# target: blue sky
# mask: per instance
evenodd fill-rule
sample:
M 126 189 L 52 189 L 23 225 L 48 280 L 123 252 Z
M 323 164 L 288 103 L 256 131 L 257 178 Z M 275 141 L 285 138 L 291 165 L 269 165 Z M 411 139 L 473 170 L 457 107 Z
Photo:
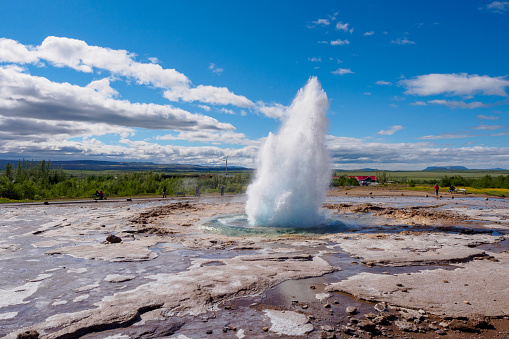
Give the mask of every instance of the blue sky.
M 365 1 L 304 2 L 277 1 L 1 1 L 0 24 L 0 157 L 6 159 L 84 159 L 220 165 L 226 155 L 232 165 L 252 167 L 259 147 L 269 132 L 276 132 L 298 90 L 313 76 L 317 77 L 330 101 L 327 143 L 336 168 L 422 169 L 428 166 L 463 165 L 472 168 L 509 168 L 509 1 Z

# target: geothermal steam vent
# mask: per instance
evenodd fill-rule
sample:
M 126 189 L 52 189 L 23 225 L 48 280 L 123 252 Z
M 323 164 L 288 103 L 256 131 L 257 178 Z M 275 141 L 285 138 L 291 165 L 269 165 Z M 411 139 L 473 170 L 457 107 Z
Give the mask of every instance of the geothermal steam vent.
M 256 172 L 254 181 L 247 189 L 248 200 L 246 206 L 246 211 L 250 226 L 303 227 L 311 227 L 325 223 L 325 216 L 320 211 L 320 207 L 325 198 L 327 188 L 330 182 L 330 157 L 324 143 L 328 124 L 326 117 L 328 106 L 327 96 L 316 77 L 311 77 L 304 88 L 300 89 L 296 97 L 288 109 L 284 118 L 282 127 L 277 135 L 270 133 L 260 150 L 256 162 Z

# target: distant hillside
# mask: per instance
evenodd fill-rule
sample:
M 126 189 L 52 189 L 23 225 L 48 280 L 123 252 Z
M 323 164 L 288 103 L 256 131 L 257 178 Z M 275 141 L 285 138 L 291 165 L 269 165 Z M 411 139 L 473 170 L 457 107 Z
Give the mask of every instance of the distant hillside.
M 465 170 L 469 170 L 469 169 L 463 166 L 439 166 L 441 167 L 435 166 L 431 166 L 433 167 L 428 167 L 422 171 L 450 171 Z
M 225 166 L 207 166 L 180 164 L 157 164 L 150 162 L 121 162 L 86 160 L 76 160 L 74 161 L 51 161 L 54 168 L 61 168 L 65 170 L 101 171 L 109 170 L 126 171 L 146 171 L 169 172 L 225 172 Z M 18 160 L 0 160 L 0 172 L 4 169 L 6 164 L 9 163 L 13 166 L 17 166 Z M 238 166 L 228 166 L 228 171 L 251 171 L 251 169 Z

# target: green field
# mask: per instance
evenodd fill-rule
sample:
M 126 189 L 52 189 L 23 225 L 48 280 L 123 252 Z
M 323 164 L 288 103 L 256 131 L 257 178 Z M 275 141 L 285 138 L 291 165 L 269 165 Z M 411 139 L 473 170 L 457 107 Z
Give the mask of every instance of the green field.
M 502 175 L 506 176 L 509 175 L 509 171 L 473 170 L 462 170 L 460 171 L 386 171 L 389 181 L 400 182 L 407 182 L 412 180 L 418 182 L 436 180 L 440 180 L 446 177 L 460 176 L 465 178 L 474 179 L 478 179 L 488 175 L 495 177 Z M 350 176 L 375 176 L 377 171 L 335 171 L 336 175 L 343 176 L 341 175 Z

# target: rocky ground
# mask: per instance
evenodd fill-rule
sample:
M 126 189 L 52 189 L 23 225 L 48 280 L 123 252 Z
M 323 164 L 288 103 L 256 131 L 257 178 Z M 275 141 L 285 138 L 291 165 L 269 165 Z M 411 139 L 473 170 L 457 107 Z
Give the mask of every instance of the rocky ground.
M 408 193 L 365 188 L 353 191 L 332 191 L 324 208 L 332 217 L 345 223 L 344 231 L 321 234 L 240 237 L 210 233 L 201 226 L 212 216 L 243 213 L 245 196 L 107 201 L 67 204 L 1 205 L 0 249 L 0 336 L 10 338 L 271 338 L 340 338 L 355 337 L 432 338 L 441 337 L 504 338 L 509 336 L 509 200 L 468 196 L 412 196 Z

